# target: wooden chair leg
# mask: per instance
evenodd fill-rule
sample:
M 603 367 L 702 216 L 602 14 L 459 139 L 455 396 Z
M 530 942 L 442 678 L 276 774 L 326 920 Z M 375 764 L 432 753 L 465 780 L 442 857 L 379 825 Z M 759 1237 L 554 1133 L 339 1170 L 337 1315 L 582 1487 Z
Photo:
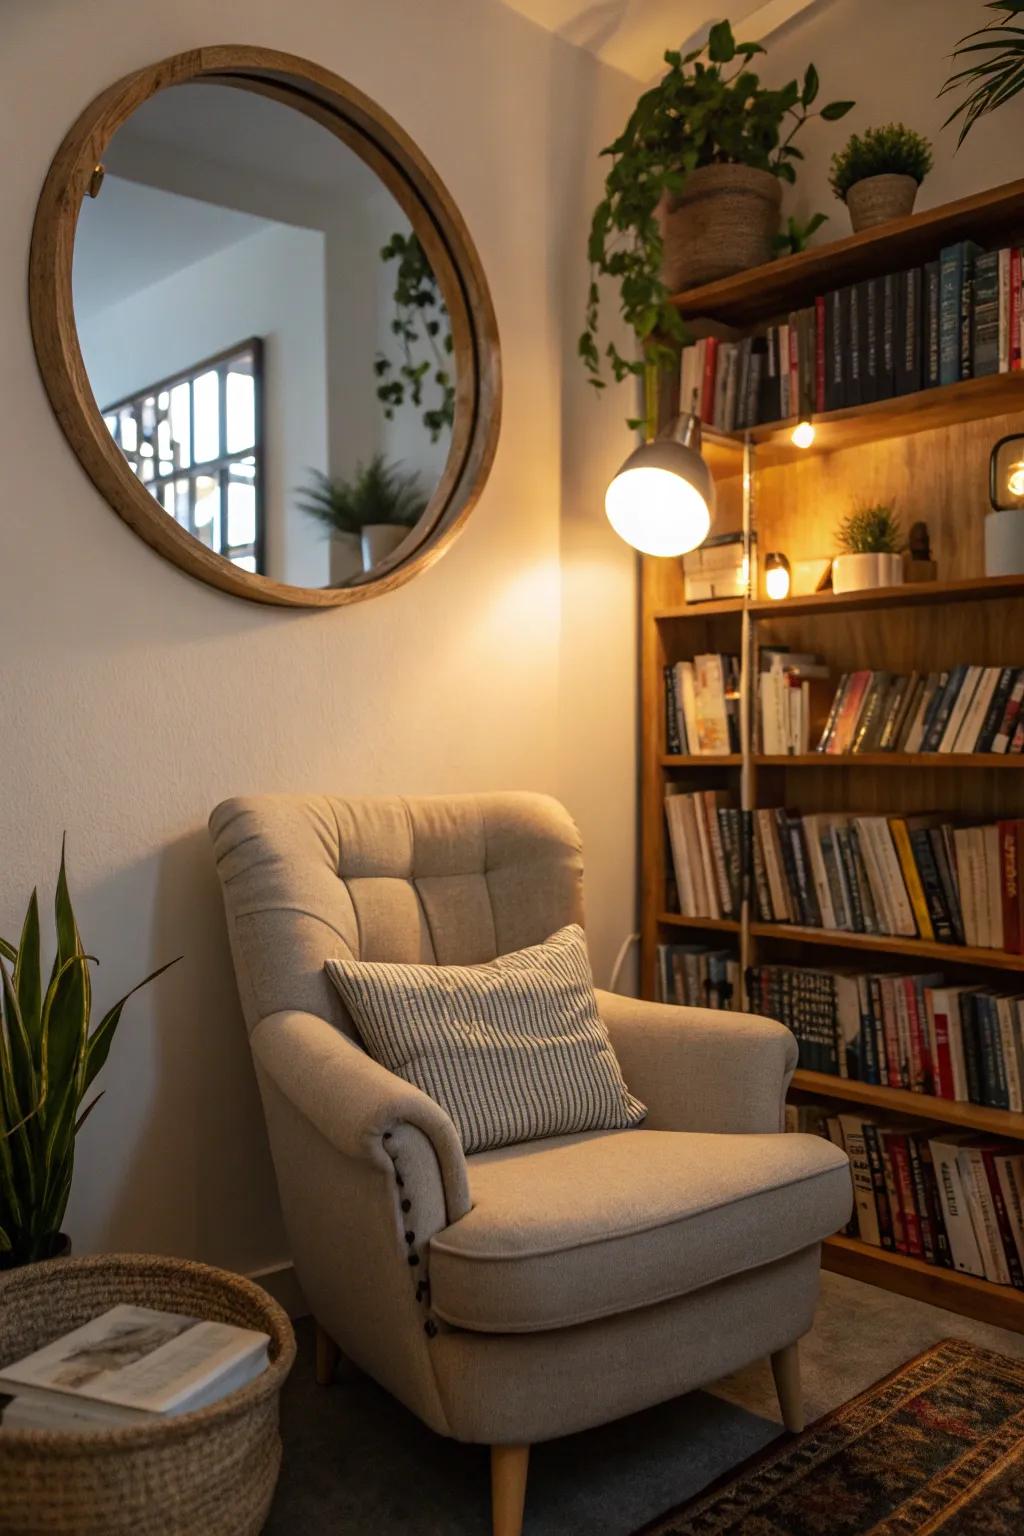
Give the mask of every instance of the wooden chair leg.
M 340 1349 L 317 1321 L 315 1329 L 315 1376 L 317 1385 L 326 1386 L 332 1382 L 340 1355 Z
M 805 1424 L 800 1374 L 799 1345 L 795 1342 L 771 1355 L 771 1365 L 783 1422 L 787 1430 L 794 1433 L 802 1432 Z
M 491 1451 L 492 1536 L 521 1536 L 530 1446 L 493 1445 Z

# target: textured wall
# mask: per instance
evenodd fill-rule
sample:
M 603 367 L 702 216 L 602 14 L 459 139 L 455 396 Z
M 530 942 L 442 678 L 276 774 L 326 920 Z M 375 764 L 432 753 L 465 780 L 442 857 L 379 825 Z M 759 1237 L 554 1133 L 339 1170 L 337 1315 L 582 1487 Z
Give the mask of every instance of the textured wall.
M 634 94 L 632 85 L 491 0 L 294 0 L 177 0 L 174 6 L 139 5 L 133 0 L 5 0 L 0 28 L 0 135 L 9 146 L 0 234 L 0 529 L 2 763 L 0 933 L 14 930 L 33 882 L 50 889 L 65 827 L 74 888 L 85 941 L 104 961 L 95 984 L 102 1005 L 158 961 L 181 952 L 184 962 L 131 1007 L 104 1078 L 107 1096 L 83 1133 L 69 1224 L 80 1247 L 123 1246 L 186 1253 L 250 1269 L 285 1257 L 276 1197 L 234 991 L 204 819 L 229 793 L 290 789 L 432 792 L 518 786 L 562 793 L 589 843 L 588 897 L 592 945 L 599 981 L 633 920 L 634 709 L 633 561 L 604 526 L 600 495 L 625 446 L 623 400 L 591 401 L 572 353 L 586 281 L 582 242 L 596 187 L 595 150 L 611 136 Z M 269 45 L 322 61 L 375 98 L 420 142 L 460 205 L 487 269 L 503 342 L 505 413 L 497 459 L 484 497 L 455 546 L 432 570 L 390 596 L 327 614 L 270 611 L 206 589 L 160 559 L 122 524 L 93 491 L 53 420 L 34 366 L 25 302 L 25 272 L 33 207 L 51 157 L 75 113 L 115 77 L 174 50 L 234 40 Z

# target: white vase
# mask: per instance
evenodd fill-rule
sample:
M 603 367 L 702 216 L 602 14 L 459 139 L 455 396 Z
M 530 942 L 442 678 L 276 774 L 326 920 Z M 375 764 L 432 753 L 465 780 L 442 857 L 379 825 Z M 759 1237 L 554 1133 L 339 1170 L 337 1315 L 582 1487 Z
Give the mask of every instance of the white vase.
M 405 539 L 410 531 L 406 526 L 398 524 L 372 524 L 363 526 L 361 537 L 361 544 L 363 568 L 364 572 L 369 572 L 387 558 Z
M 984 518 L 985 576 L 994 577 L 1024 573 L 1024 507 L 989 512 Z
M 354 534 L 336 534 L 332 536 L 329 549 L 329 580 L 332 587 L 344 585 L 355 575 L 363 570 L 359 537 Z
M 833 590 L 839 594 L 903 584 L 902 558 L 899 554 L 875 553 L 858 553 L 836 556 L 833 561 Z

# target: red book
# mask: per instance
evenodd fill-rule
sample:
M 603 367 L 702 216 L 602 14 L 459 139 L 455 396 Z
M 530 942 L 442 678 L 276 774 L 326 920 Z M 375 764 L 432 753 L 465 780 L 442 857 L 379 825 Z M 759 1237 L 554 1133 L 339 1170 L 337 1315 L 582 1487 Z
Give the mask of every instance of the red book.
M 824 296 L 818 296 L 815 301 L 815 391 L 816 411 L 821 412 L 825 411 L 826 385 L 825 327 L 826 301 Z
M 1003 946 L 1008 953 L 1022 954 L 1021 911 L 1021 901 L 1019 871 L 1019 845 L 1020 823 L 1013 821 L 999 821 L 998 828 L 1000 850 Z
M 955 1100 L 955 1087 L 950 1040 L 947 994 L 934 989 L 929 989 L 935 1044 L 935 1055 L 933 1064 L 934 1095 L 949 1100 Z
M 1022 253 L 1020 248 L 1014 246 L 1010 252 L 1009 338 L 1010 344 L 1010 369 L 1016 371 L 1021 369 L 1022 363 L 1021 309 L 1022 267 Z
M 893 1166 L 893 1171 L 899 1199 L 906 1250 L 912 1257 L 923 1257 L 923 1246 L 919 1216 L 916 1207 L 906 1134 L 890 1131 L 883 1134 Z
M 852 739 L 865 694 L 871 682 L 872 676 L 871 671 L 865 670 L 852 673 L 847 682 L 840 708 L 825 750 L 827 754 L 841 754 L 847 750 Z
M 700 414 L 702 421 L 708 423 L 712 421 L 717 367 L 718 339 L 712 336 L 707 338 L 706 346 L 704 372 L 702 383 Z

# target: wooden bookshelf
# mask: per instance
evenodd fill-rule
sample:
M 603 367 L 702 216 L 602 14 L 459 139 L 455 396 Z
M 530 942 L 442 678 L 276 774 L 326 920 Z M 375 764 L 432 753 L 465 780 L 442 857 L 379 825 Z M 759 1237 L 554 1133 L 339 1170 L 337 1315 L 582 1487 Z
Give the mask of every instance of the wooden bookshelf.
M 809 451 L 793 448 L 789 422 L 767 424 L 743 436 L 706 432 L 705 453 L 717 486 L 716 534 L 752 526 L 760 553 L 783 550 L 793 563 L 833 552 L 835 526 L 856 504 L 894 502 L 905 526 L 923 519 L 942 580 L 843 595 L 827 591 L 773 603 L 760 593 L 702 604 L 685 604 L 680 561 L 642 560 L 641 965 L 644 994 L 655 996 L 657 944 L 678 938 L 736 950 L 742 966 L 773 960 L 891 967 L 895 958 L 1006 987 L 1024 972 L 1024 957 L 986 949 L 762 922 L 746 907 L 740 921 L 687 918 L 667 908 L 669 860 L 663 805 L 666 788 L 729 787 L 742 807 L 788 805 L 797 810 L 907 815 L 936 809 L 988 818 L 1024 817 L 1024 756 L 883 753 L 773 757 L 756 751 L 756 680 L 758 646 L 779 645 L 819 653 L 834 677 L 859 668 L 929 671 L 961 662 L 1024 666 L 1024 576 L 985 578 L 983 540 L 989 453 L 996 438 L 1024 429 L 1024 373 L 983 378 L 814 417 L 817 438 Z M 970 237 L 990 246 L 1024 242 L 1023 180 L 678 295 L 675 301 L 684 318 L 717 320 L 740 328 L 769 323 L 836 287 L 931 260 L 951 240 Z M 704 651 L 739 655 L 744 663 L 742 751 L 719 757 L 667 755 L 664 728 L 663 667 Z M 825 1266 L 960 1312 L 1024 1332 L 1024 1294 L 837 1236 L 824 1245 Z M 1024 1116 L 800 1071 L 793 1092 L 941 1125 L 945 1124 L 1024 1141 Z M 663 420 L 676 408 L 669 388 L 660 403 Z

